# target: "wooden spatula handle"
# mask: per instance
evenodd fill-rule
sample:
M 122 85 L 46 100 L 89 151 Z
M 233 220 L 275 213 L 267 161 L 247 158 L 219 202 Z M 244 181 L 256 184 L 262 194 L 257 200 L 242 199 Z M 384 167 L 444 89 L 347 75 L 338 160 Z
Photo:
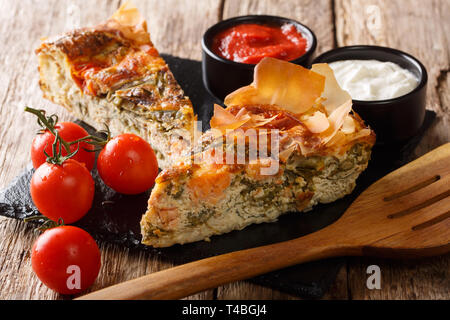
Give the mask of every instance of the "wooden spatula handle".
M 353 203 L 339 220 L 323 229 L 300 238 L 271 245 L 254 248 L 205 259 L 155 273 L 89 294 L 80 298 L 87 299 L 170 299 L 180 298 L 230 282 L 244 279 L 286 267 L 314 260 L 330 257 L 368 254 L 386 256 L 405 254 L 410 257 L 426 256 L 448 252 L 450 246 L 448 221 L 448 193 L 450 150 L 450 144 L 446 144 L 386 176 L 365 190 Z
M 258 247 L 217 256 L 182 265 L 135 279 L 94 292 L 81 297 L 78 299 L 177 299 L 230 282 L 249 278 L 275 270 L 309 261 L 335 256 L 359 254 L 357 249 L 346 246 L 339 246 L 334 239 L 321 236 L 328 227 L 318 232 L 313 233 L 301 238 L 266 246 Z

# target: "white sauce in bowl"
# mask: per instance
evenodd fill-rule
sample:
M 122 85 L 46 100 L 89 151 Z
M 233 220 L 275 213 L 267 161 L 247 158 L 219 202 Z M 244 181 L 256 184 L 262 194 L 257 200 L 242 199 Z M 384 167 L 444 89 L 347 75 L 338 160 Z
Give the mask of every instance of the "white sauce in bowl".
M 414 90 L 418 85 L 419 81 L 413 73 L 392 62 L 383 62 L 375 60 L 344 60 L 329 63 L 341 88 L 349 92 L 352 98 L 356 100 L 367 101 L 373 101 L 390 99 L 402 96 Z

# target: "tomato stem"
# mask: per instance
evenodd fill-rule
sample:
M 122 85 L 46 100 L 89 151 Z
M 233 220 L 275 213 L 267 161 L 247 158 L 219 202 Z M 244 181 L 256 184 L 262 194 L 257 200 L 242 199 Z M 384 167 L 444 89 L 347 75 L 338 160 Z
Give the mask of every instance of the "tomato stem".
M 74 156 L 79 150 L 79 143 L 76 150 L 72 152 L 67 154 L 66 156 L 62 156 L 61 149 L 62 140 L 59 135 L 57 131 L 56 132 L 55 139 L 52 145 L 52 147 L 53 155 L 51 156 L 46 153 L 45 148 L 43 151 L 47 158 L 46 161 L 53 164 L 60 165 L 61 165 L 67 160 Z M 58 141 L 60 142 L 58 145 Z
M 55 128 L 56 125 L 58 121 L 58 116 L 55 114 L 51 115 L 48 117 L 46 117 L 45 112 L 45 110 L 40 110 L 29 107 L 26 106 L 24 110 L 37 116 L 38 120 L 37 120 L 39 125 L 42 129 L 40 130 L 45 130 L 45 129 L 49 130 L 52 134 L 56 136 L 57 132 Z M 66 152 L 69 153 L 70 151 L 70 144 L 61 138 L 59 138 L 60 142 L 64 147 Z
M 59 139 L 65 150 L 68 155 L 65 160 L 73 156 L 79 150 L 77 149 L 74 153 L 70 154 L 70 146 L 77 143 L 79 149 L 79 143 L 82 142 L 99 147 L 100 148 L 94 148 L 93 150 L 83 149 L 88 152 L 94 152 L 99 151 L 110 141 L 111 137 L 110 129 L 105 122 L 105 129 L 98 132 L 106 135 L 106 139 L 101 138 L 97 136 L 92 135 L 88 135 L 84 137 L 71 142 L 67 142 L 63 139 L 61 137 L 57 137 L 58 133 L 55 127 L 58 121 L 58 117 L 55 113 L 47 118 L 45 114 L 45 110 L 40 110 L 29 107 L 26 106 L 24 110 L 33 114 L 37 116 L 38 120 L 37 121 L 42 131 L 48 130 L 56 137 L 53 148 L 54 156 L 50 157 L 44 150 L 44 152 L 47 157 L 52 159 L 56 155 L 55 151 L 56 149 L 55 145 Z M 58 160 L 54 160 L 48 162 L 57 164 L 61 161 Z
M 99 131 L 99 133 L 107 135 L 105 139 L 97 136 L 91 135 L 89 135 L 71 142 L 70 141 L 70 145 L 77 143 L 84 142 L 88 143 L 88 144 L 96 146 L 101 148 L 96 148 L 92 150 L 90 150 L 84 149 L 89 152 L 94 152 L 99 151 L 110 141 L 111 137 L 111 135 L 109 127 L 105 124 L 105 130 L 103 130 Z
M 42 220 L 42 224 L 37 228 L 34 230 L 43 231 L 56 227 L 65 225 L 63 219 L 59 217 L 58 221 L 54 221 L 42 215 L 35 215 L 33 216 L 27 217 L 23 219 L 25 222 L 29 222 L 36 221 L 41 222 Z

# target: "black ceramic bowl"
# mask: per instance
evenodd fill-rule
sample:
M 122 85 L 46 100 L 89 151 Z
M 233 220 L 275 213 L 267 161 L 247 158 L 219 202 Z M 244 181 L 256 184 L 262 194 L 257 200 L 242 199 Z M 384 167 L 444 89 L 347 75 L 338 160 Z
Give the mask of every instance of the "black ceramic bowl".
M 203 36 L 202 41 L 202 49 L 203 53 L 202 64 L 202 73 L 204 85 L 213 96 L 223 101 L 226 95 L 241 87 L 248 85 L 253 81 L 253 71 L 255 65 L 236 62 L 229 60 L 223 58 L 214 53 L 211 49 L 214 36 L 220 32 L 231 27 L 244 23 L 253 23 L 266 25 L 279 26 L 283 25 L 287 23 L 292 24 L 301 32 L 303 37 L 307 39 L 307 50 L 305 54 L 294 60 L 289 61 L 300 65 L 307 66 L 311 63 L 313 53 L 317 45 L 317 41 L 313 32 L 306 26 L 294 20 L 282 17 L 262 15 L 249 15 L 236 17 L 219 22 L 208 29 Z
M 399 66 L 412 72 L 419 80 L 418 86 L 412 91 L 400 97 L 385 100 L 369 101 L 353 100 L 353 108 L 361 117 L 375 132 L 377 136 L 377 144 L 381 145 L 386 144 L 392 144 L 404 142 L 418 133 L 424 121 L 426 102 L 427 71 L 421 62 L 412 56 L 404 52 L 395 49 L 384 47 L 363 45 L 338 48 L 327 52 L 314 59 L 313 63 L 329 63 L 334 61 L 355 59 L 356 60 L 368 60 L 372 59 L 382 61 L 388 61 L 398 64 Z

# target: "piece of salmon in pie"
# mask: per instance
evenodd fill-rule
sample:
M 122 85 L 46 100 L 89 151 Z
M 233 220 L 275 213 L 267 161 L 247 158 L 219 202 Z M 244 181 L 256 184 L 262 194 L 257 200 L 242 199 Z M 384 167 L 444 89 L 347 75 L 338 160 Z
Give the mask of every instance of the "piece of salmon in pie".
M 295 211 L 307 211 L 319 203 L 330 203 L 352 192 L 357 178 L 367 166 L 375 140 L 375 134 L 352 110 L 352 100 L 348 93 L 339 87 L 331 68 L 325 64 L 316 64 L 309 70 L 297 65 L 271 58 L 265 58 L 255 68 L 254 82 L 228 95 L 225 100 L 226 108 L 215 105 L 210 131 L 205 132 L 195 146 L 190 157 L 183 162 L 162 171 L 158 177 L 150 198 L 147 211 L 141 221 L 142 243 L 157 247 L 161 247 L 207 239 L 211 236 L 242 229 L 251 224 L 275 221 L 282 214 Z
M 158 158 L 160 168 L 166 167 L 188 151 L 191 146 L 195 119 L 191 102 L 178 84 L 168 66 L 151 42 L 145 21 L 136 8 L 127 2 L 118 9 L 109 20 L 95 27 L 78 29 L 53 39 L 45 40 L 36 51 L 39 63 L 40 85 L 45 97 L 55 103 L 63 106 L 81 120 L 98 129 L 104 129 L 104 124 L 108 125 L 113 135 L 124 133 L 135 133 L 147 140 L 152 146 Z

